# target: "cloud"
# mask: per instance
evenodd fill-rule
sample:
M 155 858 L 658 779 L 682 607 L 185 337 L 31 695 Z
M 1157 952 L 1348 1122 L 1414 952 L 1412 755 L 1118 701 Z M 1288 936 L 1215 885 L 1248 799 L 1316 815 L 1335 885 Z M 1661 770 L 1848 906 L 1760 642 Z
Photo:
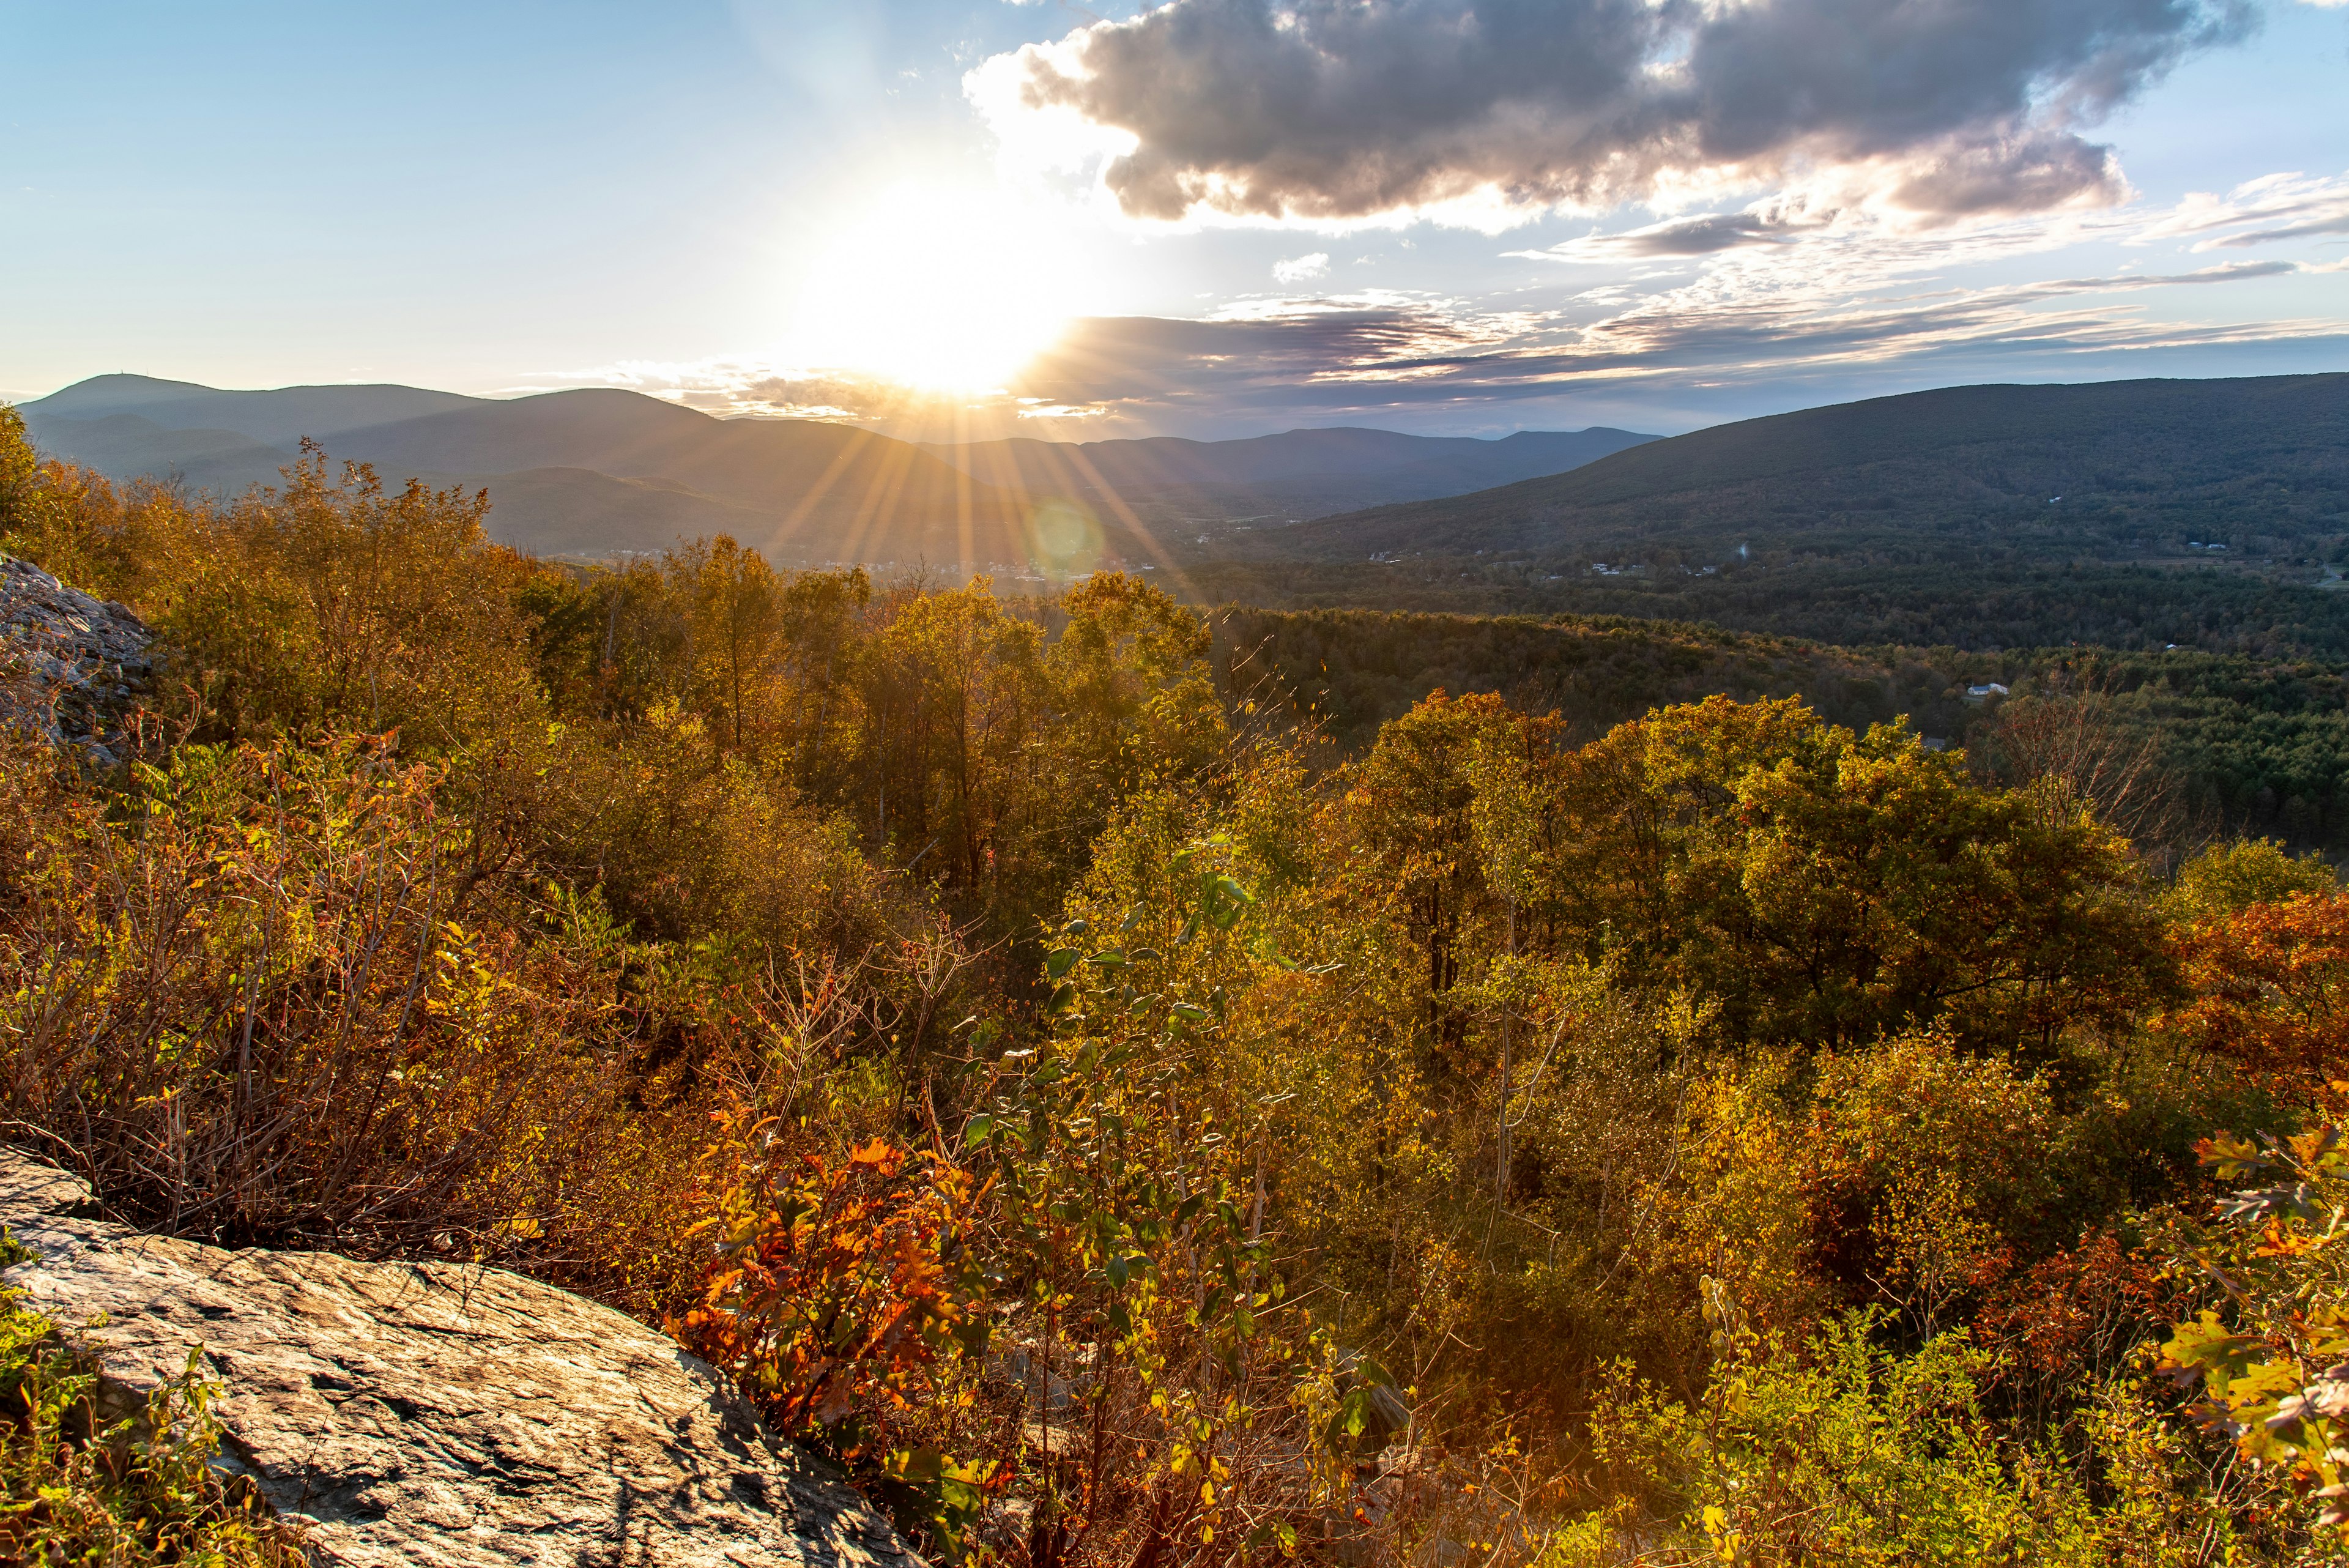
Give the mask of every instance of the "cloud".
M 2082 292 L 2228 282 L 2294 274 L 2303 270 L 2299 264 L 2283 261 L 2228 263 L 2187 273 L 2162 275 L 2131 275 L 2085 280 L 2057 280 L 2033 286 L 2046 292 Z
M 2197 251 L 2245 247 L 2295 239 L 2349 234 L 2349 176 L 2313 178 L 2295 172 L 2269 175 L 2240 184 L 2223 197 L 2205 192 L 2187 197 L 2172 213 L 2145 229 L 2138 238 L 2146 242 L 2193 236 Z
M 1758 212 L 1701 214 L 1609 234 L 1593 234 L 1560 244 L 1547 250 L 1507 252 L 1506 255 L 1533 259 L 1603 263 L 1657 258 L 1704 256 L 1750 244 L 1784 244 L 1810 225 L 1791 222 L 1784 217 Z
M 1326 253 L 1313 253 L 1302 256 L 1278 261 L 1272 268 L 1272 275 L 1278 283 L 1289 284 L 1326 276 L 1330 269 L 1330 255 Z
M 2282 260 L 2240 260 L 2169 274 L 2101 274 L 1961 289 L 1930 282 L 1936 247 L 1928 241 L 1876 236 L 1839 239 L 1824 247 L 1770 245 L 1716 253 L 1702 275 L 1651 294 L 1614 286 L 1585 292 L 1553 309 L 1495 311 L 1448 297 L 1389 291 L 1247 299 L 1200 320 L 1143 317 L 1082 318 L 1000 392 L 950 400 L 851 374 L 778 368 L 749 359 L 627 363 L 536 379 L 543 385 L 621 385 L 719 415 L 840 419 L 919 439 L 973 439 L 1019 432 L 1083 440 L 1112 433 L 1252 433 L 1298 421 L 1514 424 L 1510 409 L 1599 399 L 1638 425 L 1640 402 L 1685 407 L 1693 389 L 1740 389 L 1765 408 L 1981 377 L 2076 379 L 2097 355 L 2153 350 L 2281 352 L 2349 344 L 2349 319 L 2168 320 L 2147 310 L 2162 293 L 2328 270 Z M 1994 259 L 2026 246 L 2021 233 L 1981 238 L 1975 254 Z
M 1594 282 L 1467 298 L 1390 288 L 1315 292 L 1313 280 L 1228 302 L 1199 318 L 1087 317 L 987 398 L 938 399 L 851 373 L 734 361 L 619 366 L 568 378 L 631 386 L 716 412 L 836 418 L 936 440 L 996 434 L 1251 433 L 1304 421 L 1486 429 L 1600 409 L 1604 421 L 1658 428 L 1637 410 L 1736 407 L 1741 413 L 1950 381 L 2155 374 L 2253 374 L 2336 366 L 2349 348 L 2349 315 L 2284 317 L 2282 301 L 2324 297 L 2306 285 L 2260 286 L 2344 269 L 2307 245 L 2292 259 L 2211 249 L 2290 227 L 2313 232 L 2349 203 L 2349 180 L 2280 174 L 2172 205 L 2015 215 L 1921 227 L 1878 207 L 1775 198 L 1741 212 L 1702 212 L 1520 254 L 1609 265 Z M 2153 268 L 2073 259 L 2151 242 L 2205 255 Z M 2140 357 L 2146 351 L 2173 355 L 2160 371 Z
M 1174 0 L 1126 22 L 1102 22 L 985 62 L 965 85 L 1010 145 L 1034 122 L 1091 129 L 1111 149 L 1102 178 L 1127 214 L 1164 221 L 1197 214 L 1333 225 L 1421 213 L 1496 226 L 1560 205 L 1592 210 L 1761 182 L 1840 181 L 1912 213 L 1946 218 L 2114 201 L 2127 189 L 2114 157 L 2081 132 L 2194 50 L 2242 36 L 2256 18 L 2246 0 Z
M 1961 379 L 1992 366 L 2001 377 L 2075 375 L 2091 356 L 2156 349 L 2201 350 L 2349 340 L 2349 320 L 2174 321 L 2151 317 L 2140 302 L 2167 290 L 2239 283 L 2312 270 L 2287 261 L 2244 261 L 2167 275 L 2115 274 L 1905 294 L 1882 255 L 1843 264 L 1828 282 L 1876 281 L 1875 292 L 1857 297 L 1820 290 L 1818 275 L 1794 265 L 1789 247 L 1744 255 L 1734 275 L 1712 275 L 1648 297 L 1594 299 L 1591 309 L 1492 314 L 1444 298 L 1382 295 L 1255 301 L 1212 320 L 1088 319 L 1020 379 L 1023 392 L 1102 410 L 1102 423 L 1123 429 L 1261 429 L 1293 419 L 1423 421 L 1433 417 L 1506 419 L 1508 407 L 1564 397 L 1682 397 L 1690 387 L 1746 386 L 1775 399 L 1798 379 L 1824 386 L 1819 400 L 1859 386 Z
M 885 424 L 939 411 L 949 414 L 972 400 L 897 383 L 885 377 L 843 370 L 781 367 L 761 358 L 718 357 L 692 361 L 625 360 L 605 366 L 539 373 L 523 384 L 502 389 L 508 396 L 585 385 L 613 387 L 640 392 L 721 417 L 771 417 Z M 999 406 L 1007 416 L 1018 413 L 1018 403 L 1006 393 L 978 400 Z

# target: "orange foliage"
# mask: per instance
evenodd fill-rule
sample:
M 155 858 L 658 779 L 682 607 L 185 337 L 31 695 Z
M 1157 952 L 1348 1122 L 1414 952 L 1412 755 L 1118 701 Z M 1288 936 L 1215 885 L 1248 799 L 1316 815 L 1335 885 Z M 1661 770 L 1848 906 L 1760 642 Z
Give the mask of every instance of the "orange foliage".
M 704 1358 L 735 1374 L 786 1431 L 803 1433 L 841 1423 L 854 1413 L 888 1417 L 926 1395 L 966 1317 L 965 1295 L 941 1255 L 958 1215 L 968 1215 L 978 1196 L 970 1177 L 936 1157 L 917 1157 L 878 1138 L 837 1159 L 815 1153 L 802 1158 L 799 1172 L 780 1182 L 771 1163 L 751 1187 L 729 1189 L 719 1201 L 718 1253 L 710 1262 L 699 1303 L 669 1327 Z
M 2333 1094 L 2332 1080 L 2349 1075 L 2349 895 L 2302 893 L 2277 902 L 2263 902 L 2195 924 L 2179 939 L 2180 955 L 2192 999 L 2164 1020 L 2170 1029 L 2202 1049 L 2237 1063 L 2265 1080 L 2273 1092 L 2324 1099 Z
M 2057 1251 L 2001 1284 L 1973 1323 L 1976 1340 L 1998 1350 L 2008 1380 L 2037 1383 L 2052 1392 L 2079 1378 L 2111 1374 L 2149 1334 L 2183 1311 L 2188 1293 L 2177 1280 L 2165 1277 L 2160 1257 L 2127 1246 L 2110 1231 L 2098 1231 L 2084 1235 L 2076 1248 Z

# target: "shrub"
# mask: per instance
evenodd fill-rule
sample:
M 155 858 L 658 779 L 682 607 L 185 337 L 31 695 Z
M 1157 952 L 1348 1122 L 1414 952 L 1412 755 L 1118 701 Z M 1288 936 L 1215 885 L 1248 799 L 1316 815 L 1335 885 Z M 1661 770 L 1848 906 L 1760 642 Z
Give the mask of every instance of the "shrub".
M 2078 1450 L 2016 1439 L 1985 1416 L 1981 1391 L 1995 1363 L 1961 1334 L 1942 1335 L 1905 1356 L 1877 1345 L 1866 1314 L 1833 1320 L 1800 1346 L 1759 1337 L 1730 1317 L 1717 1318 L 1723 1352 L 1700 1401 L 1687 1407 L 1618 1368 L 1599 1393 L 1594 1422 L 1595 1449 L 1627 1496 L 1649 1496 L 1653 1513 L 1603 1509 L 1557 1531 L 1540 1560 L 1545 1568 L 1606 1563 L 1882 1563 L 2178 1564 L 2229 1561 L 2275 1543 L 2245 1517 L 2274 1494 L 2256 1482 L 2213 1489 L 2194 1442 L 2163 1425 L 2159 1408 L 2138 1386 L 2118 1381 L 2102 1387 Z

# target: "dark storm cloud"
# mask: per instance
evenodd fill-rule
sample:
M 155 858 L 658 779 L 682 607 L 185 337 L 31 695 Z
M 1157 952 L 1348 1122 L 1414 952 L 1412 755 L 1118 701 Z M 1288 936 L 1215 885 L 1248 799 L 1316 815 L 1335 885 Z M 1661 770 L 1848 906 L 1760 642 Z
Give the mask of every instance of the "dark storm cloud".
M 1832 166 L 1879 163 L 1892 200 L 1931 215 L 2039 210 L 2122 188 L 2111 154 L 2078 132 L 2195 48 L 2241 36 L 2253 17 L 2245 0 L 1177 0 L 1126 23 L 1102 23 L 991 63 L 980 75 L 1031 109 L 1061 108 L 1137 139 L 1104 178 L 1129 213 L 1173 219 L 1201 206 L 1237 215 L 1340 221 L 1494 194 L 1516 208 L 1642 199 L 1676 177 L 1727 170 L 1764 178 Z

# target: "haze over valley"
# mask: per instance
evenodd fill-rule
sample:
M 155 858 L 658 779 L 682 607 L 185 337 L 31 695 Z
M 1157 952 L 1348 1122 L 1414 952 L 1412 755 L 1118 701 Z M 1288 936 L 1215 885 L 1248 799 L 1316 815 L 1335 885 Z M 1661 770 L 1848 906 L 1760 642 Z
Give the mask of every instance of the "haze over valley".
M 1496 441 L 1419 437 L 1373 431 L 1306 431 L 1236 441 L 1143 441 L 1079 444 L 1030 440 L 927 449 L 833 421 L 763 419 L 720 420 L 636 392 L 592 388 L 497 400 L 395 387 L 302 387 L 245 393 L 110 374 L 21 406 L 29 431 L 44 449 L 122 480 L 171 481 L 226 495 L 276 483 L 306 437 L 336 460 L 373 463 L 387 479 L 489 489 L 492 537 L 541 554 L 593 556 L 661 551 L 696 535 L 730 533 L 782 563 L 1067 570 L 1071 554 L 1099 561 L 1110 539 L 1138 564 L 1162 558 L 1192 524 L 1223 535 L 1236 519 L 1280 524 L 1371 504 L 1442 496 L 1564 470 L 1651 438 L 1622 431 L 1528 432 Z M 1038 526 L 1085 534 L 1066 545 L 1037 535 Z

